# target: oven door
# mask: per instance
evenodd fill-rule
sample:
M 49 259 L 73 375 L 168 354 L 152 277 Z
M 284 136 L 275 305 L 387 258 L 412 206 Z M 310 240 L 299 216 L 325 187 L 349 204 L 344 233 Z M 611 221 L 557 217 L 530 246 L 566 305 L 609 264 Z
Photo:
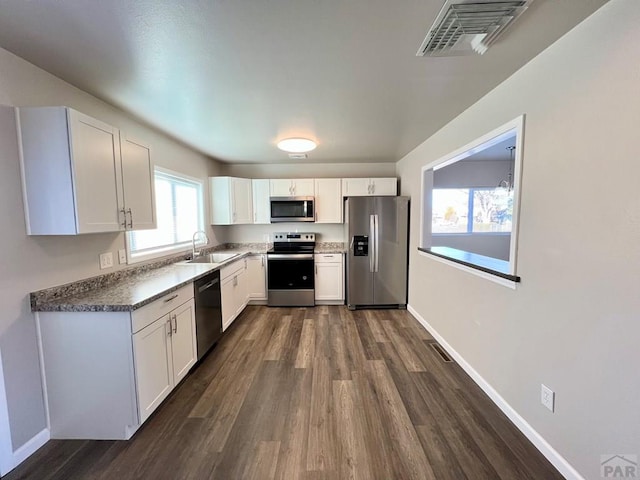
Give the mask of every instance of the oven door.
M 284 254 L 271 253 L 267 254 L 268 270 L 268 306 L 311 306 L 315 305 L 314 276 L 314 263 L 313 254 Z

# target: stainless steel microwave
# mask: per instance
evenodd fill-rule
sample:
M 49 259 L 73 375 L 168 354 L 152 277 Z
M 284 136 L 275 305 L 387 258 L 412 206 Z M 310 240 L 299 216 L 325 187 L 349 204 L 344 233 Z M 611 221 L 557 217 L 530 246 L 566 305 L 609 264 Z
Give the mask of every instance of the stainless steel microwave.
M 271 223 L 292 222 L 315 222 L 314 197 L 270 197 L 270 213 Z

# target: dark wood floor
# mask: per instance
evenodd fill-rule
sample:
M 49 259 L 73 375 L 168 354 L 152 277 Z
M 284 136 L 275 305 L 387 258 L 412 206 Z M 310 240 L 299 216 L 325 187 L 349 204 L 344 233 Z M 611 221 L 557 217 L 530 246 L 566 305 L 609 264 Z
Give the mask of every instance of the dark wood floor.
M 349 312 L 345 307 L 287 308 L 248 307 L 213 351 L 195 369 L 130 441 L 51 441 L 5 479 L 285 479 L 289 480 L 344 479 L 549 479 L 562 478 L 544 458 L 454 362 L 446 364 L 430 344 L 433 340 L 406 311 L 376 310 Z

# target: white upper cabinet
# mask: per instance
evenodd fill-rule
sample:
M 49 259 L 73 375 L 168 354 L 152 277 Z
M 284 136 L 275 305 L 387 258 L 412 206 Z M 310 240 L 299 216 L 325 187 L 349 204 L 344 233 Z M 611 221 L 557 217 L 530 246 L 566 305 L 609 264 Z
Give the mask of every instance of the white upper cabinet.
M 133 194 L 132 187 L 128 188 L 133 204 L 127 205 L 123 176 L 120 137 L 118 129 L 66 107 L 28 107 L 18 109 L 19 126 L 22 146 L 21 167 L 24 189 L 24 197 L 27 233 L 31 235 L 63 235 L 119 231 L 131 228 L 132 217 L 136 215 L 136 210 L 141 210 L 141 228 L 153 228 L 153 175 L 150 157 L 147 150 L 144 166 L 131 169 L 128 165 L 124 171 L 127 177 L 142 193 Z M 134 163 L 142 156 L 138 151 L 130 156 L 126 148 L 128 158 L 135 158 Z M 152 219 L 149 224 L 149 211 Z
M 388 178 L 346 178 L 342 179 L 342 194 L 344 197 L 351 196 L 371 196 L 375 195 L 388 196 L 397 196 L 397 180 L 394 176 Z
M 316 223 L 343 223 L 343 198 L 341 192 L 341 179 L 315 179 L 315 203 Z
M 253 224 L 270 224 L 270 179 L 251 179 L 252 185 L 253 209 Z
M 233 177 L 209 177 L 212 224 L 216 225 L 249 224 L 253 222 L 252 180 L 248 179 Z
M 302 196 L 314 196 L 314 179 L 310 178 L 305 179 L 270 179 L 270 195 L 273 197 Z
M 128 137 L 125 133 L 120 132 L 120 141 L 122 164 L 122 189 L 119 189 L 119 205 L 125 212 L 127 216 L 127 227 L 134 230 L 153 229 L 157 227 L 155 207 L 154 182 L 154 170 L 149 146 L 137 140 Z

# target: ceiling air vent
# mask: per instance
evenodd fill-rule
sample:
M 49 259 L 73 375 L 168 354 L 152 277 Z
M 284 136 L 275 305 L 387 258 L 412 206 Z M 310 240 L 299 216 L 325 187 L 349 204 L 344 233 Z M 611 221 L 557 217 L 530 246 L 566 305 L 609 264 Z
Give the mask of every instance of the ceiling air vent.
M 427 34 L 416 56 L 443 56 L 466 55 L 474 53 L 484 54 L 488 48 L 513 21 L 524 12 L 533 0 L 446 0 L 441 10 Z
M 308 157 L 309 156 L 305 153 L 289 153 L 288 156 L 290 159 L 294 159 L 298 160 L 307 159 Z

